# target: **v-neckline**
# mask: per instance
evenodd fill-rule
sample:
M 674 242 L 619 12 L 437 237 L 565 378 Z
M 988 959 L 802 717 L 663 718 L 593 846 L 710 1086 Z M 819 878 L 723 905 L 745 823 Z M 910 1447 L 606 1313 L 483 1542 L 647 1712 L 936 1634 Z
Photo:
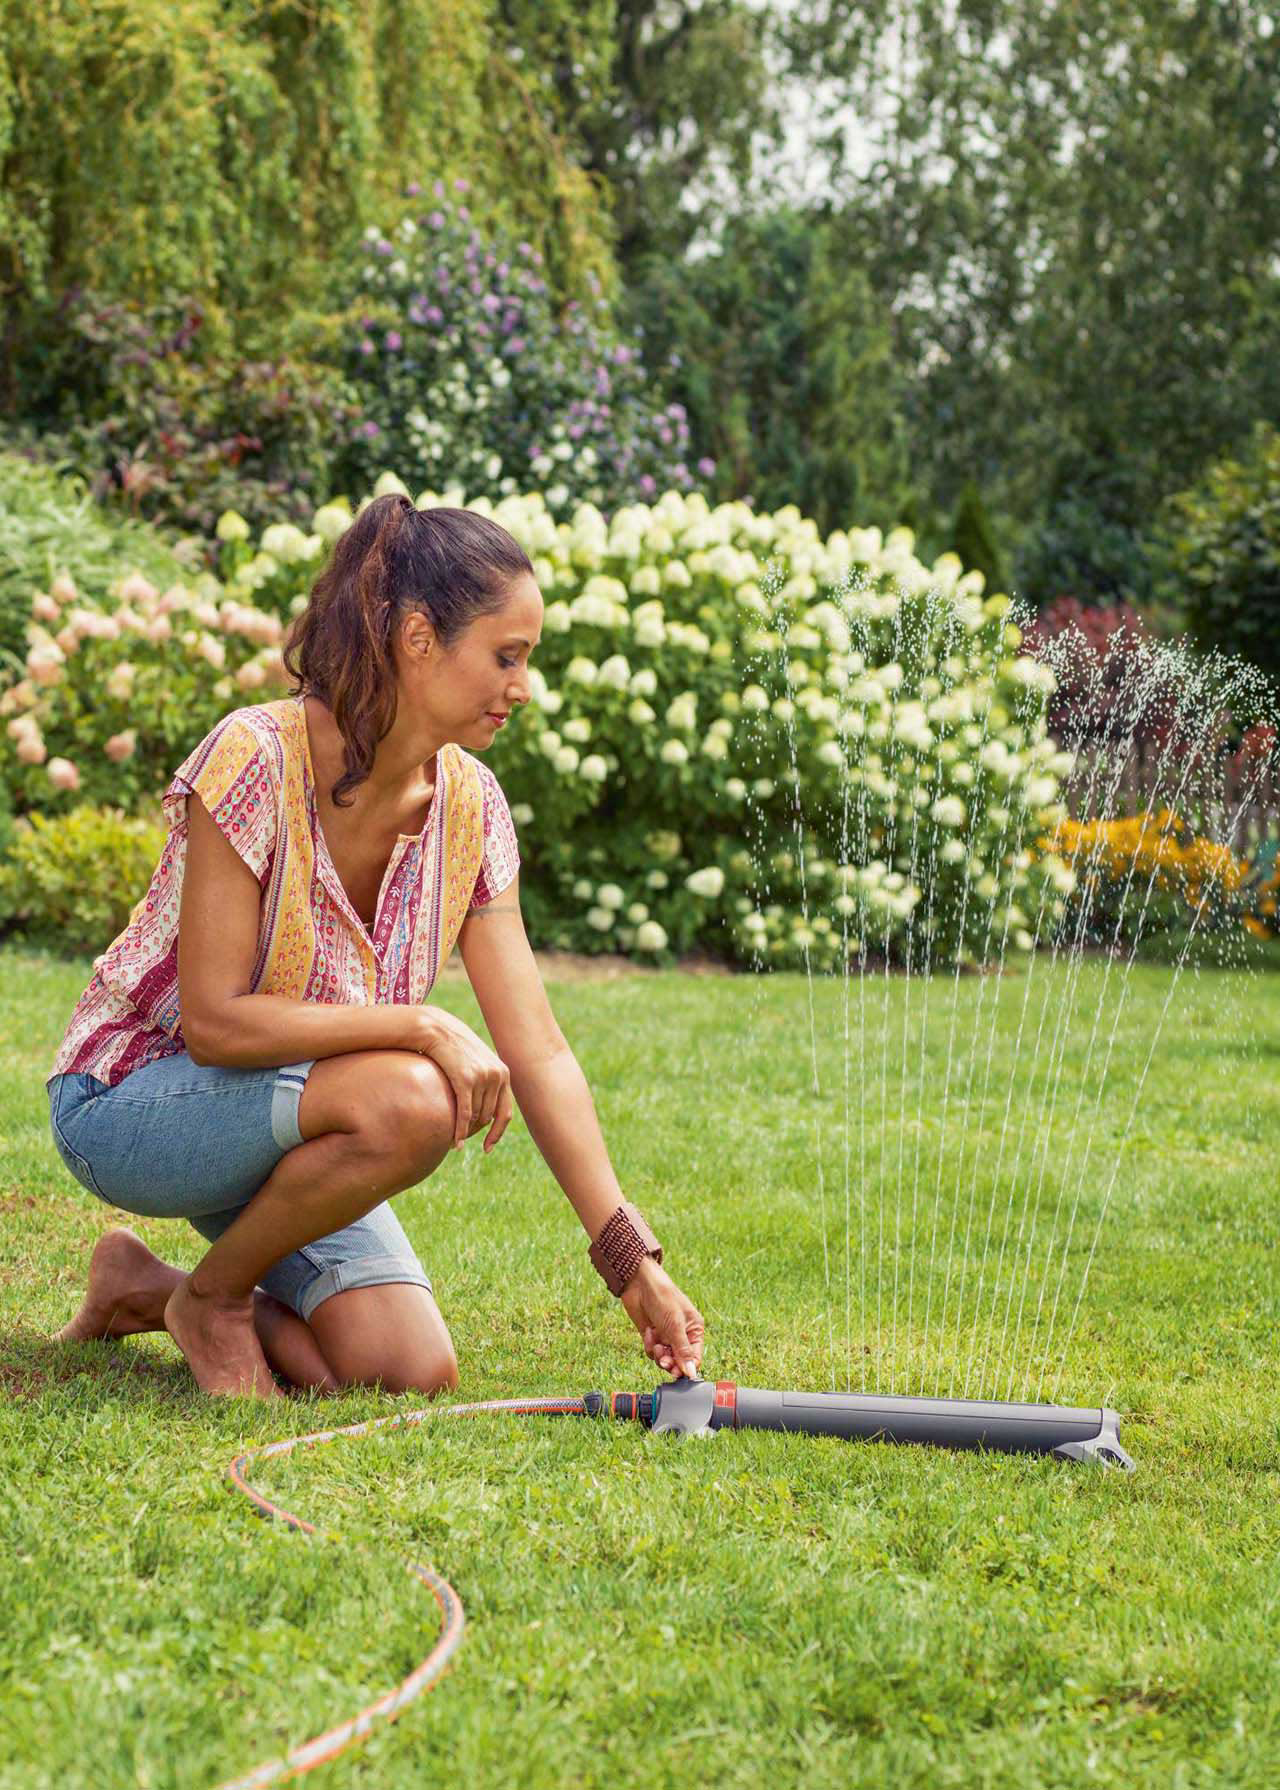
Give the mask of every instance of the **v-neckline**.
M 445 776 L 443 751 L 438 750 L 435 759 L 435 776 L 432 794 L 421 832 L 414 834 L 398 834 L 385 869 L 377 897 L 373 922 L 367 924 L 358 913 L 338 873 L 329 848 L 319 811 L 318 790 L 305 705 L 305 694 L 300 694 L 292 700 L 301 734 L 306 791 L 322 865 L 331 874 L 331 892 L 336 894 L 355 923 L 360 937 L 376 951 L 374 944 L 386 892 L 397 870 L 404 845 L 421 844 L 434 821 L 441 796 L 442 781 Z

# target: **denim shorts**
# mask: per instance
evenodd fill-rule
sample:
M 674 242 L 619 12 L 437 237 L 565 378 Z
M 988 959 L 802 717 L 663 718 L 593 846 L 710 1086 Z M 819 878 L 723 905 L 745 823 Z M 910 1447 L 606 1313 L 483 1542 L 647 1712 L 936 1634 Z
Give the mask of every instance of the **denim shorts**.
M 186 1218 L 209 1242 L 217 1239 L 255 1194 L 287 1152 L 304 1141 L 297 1122 L 301 1093 L 315 1059 L 279 1067 L 243 1068 L 197 1064 L 184 1052 L 151 1061 L 112 1086 L 88 1073 L 61 1073 L 48 1083 L 53 1141 L 67 1169 L 81 1185 L 108 1205 L 137 1216 Z M 387 1283 L 411 1283 L 431 1291 L 431 1284 L 388 1202 L 383 1202 L 357 1221 L 309 1243 L 272 1265 L 260 1285 L 307 1320 L 323 1300 L 340 1291 Z

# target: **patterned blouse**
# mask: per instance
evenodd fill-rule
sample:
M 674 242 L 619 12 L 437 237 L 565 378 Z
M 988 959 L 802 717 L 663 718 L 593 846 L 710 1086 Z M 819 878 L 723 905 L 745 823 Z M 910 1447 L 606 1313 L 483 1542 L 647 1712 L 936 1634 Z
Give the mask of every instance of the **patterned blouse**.
M 124 930 L 94 963 L 94 975 L 73 1013 L 49 1075 L 84 1071 L 113 1086 L 153 1059 L 183 1052 L 177 972 L 179 918 L 187 833 L 187 796 L 194 792 L 259 881 L 261 896 L 258 942 L 249 989 L 304 1001 L 339 1004 L 424 1003 L 469 912 L 488 903 L 511 882 L 520 864 L 510 811 L 493 772 L 454 742 L 439 748 L 434 796 L 421 834 L 399 836 L 384 875 L 371 930 L 358 916 L 332 863 L 318 816 L 304 702 L 301 695 L 238 709 L 222 719 L 176 771 L 162 801 L 169 835 L 147 891 L 135 906 Z

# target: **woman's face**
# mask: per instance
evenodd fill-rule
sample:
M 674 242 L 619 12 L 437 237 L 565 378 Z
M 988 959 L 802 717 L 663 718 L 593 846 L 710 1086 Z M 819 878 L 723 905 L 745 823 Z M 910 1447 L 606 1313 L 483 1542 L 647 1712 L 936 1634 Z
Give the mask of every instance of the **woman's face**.
M 410 671 L 413 708 L 427 711 L 443 736 L 470 750 L 485 750 L 512 711 L 530 700 L 528 658 L 540 641 L 545 606 L 535 579 L 527 573 L 512 583 L 504 607 L 473 622 L 446 652 L 428 619 L 420 615 L 410 617 L 405 624 L 405 645 L 413 648 L 401 672 Z

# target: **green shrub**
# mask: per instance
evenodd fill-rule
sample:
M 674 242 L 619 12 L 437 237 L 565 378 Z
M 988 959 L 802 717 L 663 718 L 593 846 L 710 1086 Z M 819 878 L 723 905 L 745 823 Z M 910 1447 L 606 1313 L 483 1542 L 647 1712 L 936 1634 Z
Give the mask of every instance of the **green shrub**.
M 67 308 L 58 405 L 37 443 L 42 457 L 64 459 L 88 480 L 98 501 L 131 515 L 211 537 L 217 516 L 234 503 L 260 526 L 284 516 L 302 519 L 328 494 L 332 465 L 360 413 L 355 394 L 337 370 L 323 361 L 323 340 L 314 345 L 319 358 L 250 361 L 210 359 L 203 337 L 204 315 L 199 303 L 181 300 L 150 306 L 97 300 L 85 295 Z
M 980 597 L 982 579 L 945 554 L 931 570 L 915 561 L 909 532 L 837 531 L 824 542 L 791 505 L 772 516 L 668 492 L 656 505 L 622 508 L 608 522 L 589 504 L 558 525 L 537 494 L 472 505 L 505 525 L 529 552 L 547 607 L 532 703 L 494 744 L 491 761 L 514 807 L 536 935 L 542 944 L 663 956 L 698 946 L 738 959 L 830 967 L 857 953 L 928 953 L 934 962 L 1033 945 L 1042 914 L 1058 915 L 1074 881 L 1065 865 L 1038 843 L 1062 816 L 1058 780 L 1072 764 L 1047 735 L 1043 711 L 1053 674 L 1023 655 L 1007 596 Z M 133 576 L 85 600 L 31 623 L 27 676 L 1 698 L 0 766 L 17 810 L 58 814 L 85 800 L 134 806 L 158 798 L 174 768 L 231 705 L 286 694 L 279 641 L 349 510 L 335 503 L 316 514 L 312 534 L 279 523 L 254 544 L 237 518 L 224 518 L 224 579 L 161 591 Z
M 12 674 L 20 672 L 27 645 L 24 634 L 35 593 L 47 591 L 60 574 L 89 589 L 105 590 L 125 566 L 136 569 L 162 587 L 190 574 L 203 552 L 198 543 L 175 545 L 147 526 L 102 512 L 81 480 L 55 465 L 41 464 L 18 453 L 0 452 L 0 668 Z
M 1177 607 L 1199 644 L 1239 656 L 1273 677 L 1280 672 L 1280 636 L 1274 622 L 1280 599 L 1280 432 L 1267 423 L 1258 423 L 1241 458 L 1226 458 L 1211 468 L 1200 486 L 1171 498 L 1154 534 L 1153 554 L 1161 568 L 1167 602 Z
M 469 208 L 437 181 L 432 192 L 392 227 L 368 230 L 357 270 L 364 315 L 346 343 L 344 368 L 364 412 L 337 460 L 347 489 L 366 489 L 386 465 L 416 486 L 463 479 L 472 494 L 497 498 L 536 487 L 554 513 L 568 516 L 581 499 L 611 511 L 632 495 L 648 499 L 662 489 L 691 490 L 716 472 L 709 458 L 694 466 L 684 406 L 663 403 L 637 337 L 622 338 L 611 324 L 596 276 L 588 276 L 591 301 L 559 307 L 546 276 L 542 254 L 530 241 L 474 228 Z
M 35 813 L 14 822 L 4 857 L 0 862 L 0 926 L 23 941 L 71 954 L 99 952 L 126 926 L 137 903 L 143 898 L 166 838 L 164 824 L 152 814 L 129 815 L 119 808 L 97 808 L 84 804 L 56 817 Z

